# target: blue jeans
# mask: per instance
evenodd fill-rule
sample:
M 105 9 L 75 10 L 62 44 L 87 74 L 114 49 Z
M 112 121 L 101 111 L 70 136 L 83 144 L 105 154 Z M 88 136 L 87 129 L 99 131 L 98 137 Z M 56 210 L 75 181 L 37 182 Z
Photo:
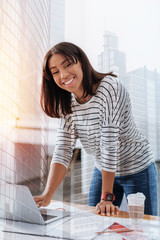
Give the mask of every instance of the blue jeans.
M 157 216 L 158 212 L 157 205 L 157 175 L 155 165 L 153 162 L 148 168 L 138 173 L 132 175 L 122 176 L 116 176 L 115 179 L 114 184 L 113 191 L 115 195 L 115 201 L 112 203 L 116 206 L 120 207 L 123 197 L 124 192 L 127 198 L 128 194 L 134 193 L 141 192 L 146 196 L 145 205 L 145 214 L 153 215 Z M 101 195 L 102 181 L 102 173 L 96 168 L 95 167 L 91 183 L 89 195 L 88 205 L 91 206 L 96 206 L 97 203 L 100 202 Z

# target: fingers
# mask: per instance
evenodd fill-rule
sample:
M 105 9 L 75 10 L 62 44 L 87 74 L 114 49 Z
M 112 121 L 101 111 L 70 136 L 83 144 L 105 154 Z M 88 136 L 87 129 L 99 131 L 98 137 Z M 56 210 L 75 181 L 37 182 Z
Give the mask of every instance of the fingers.
M 44 205 L 40 202 L 36 202 L 36 204 L 38 208 Z
M 101 213 L 99 214 L 104 215 L 110 216 L 111 215 L 117 214 L 119 213 L 119 209 L 118 207 L 113 205 L 112 202 L 109 202 L 106 201 L 98 203 L 96 207 L 97 213 Z
M 112 204 L 110 208 L 110 214 L 113 215 L 116 213 L 116 207 Z
M 35 202 L 39 202 L 39 201 L 43 200 L 44 196 L 42 195 L 38 196 L 35 196 L 33 197 L 35 201 Z
M 116 215 L 117 214 L 119 214 L 119 210 L 118 206 L 115 206 Z
M 46 197 L 43 195 L 39 196 L 34 196 L 34 199 L 38 208 L 43 206 L 44 207 L 48 206 L 49 205 L 49 201 L 47 201 Z
M 41 206 L 41 201 L 42 201 L 40 196 L 36 196 L 34 197 L 33 197 L 38 208 Z
M 96 206 L 97 213 L 101 213 L 101 210 L 98 203 Z
M 104 215 L 106 214 L 104 213 L 108 211 L 107 206 L 106 206 L 103 204 L 100 209 L 101 209 L 101 214 Z

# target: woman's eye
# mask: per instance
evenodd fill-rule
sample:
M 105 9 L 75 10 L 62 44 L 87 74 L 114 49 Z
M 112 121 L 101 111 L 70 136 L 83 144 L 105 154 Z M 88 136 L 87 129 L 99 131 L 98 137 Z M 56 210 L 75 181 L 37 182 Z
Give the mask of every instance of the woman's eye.
M 70 62 L 66 64 L 65 68 L 69 67 L 72 63 L 71 64 Z
M 58 71 L 54 71 L 56 72 L 52 72 L 52 75 L 54 75 L 58 73 Z

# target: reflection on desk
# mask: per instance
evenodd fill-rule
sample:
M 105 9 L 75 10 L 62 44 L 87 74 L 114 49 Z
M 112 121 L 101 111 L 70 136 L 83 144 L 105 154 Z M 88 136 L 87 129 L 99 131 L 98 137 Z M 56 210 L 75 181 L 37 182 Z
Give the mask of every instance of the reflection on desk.
M 152 216 L 145 215 L 144 220 L 140 221 L 135 224 L 132 223 L 128 217 L 128 212 L 120 212 L 119 216 L 115 215 L 110 217 L 106 216 L 101 216 L 96 213 L 95 207 L 91 207 L 82 205 L 52 201 L 48 208 L 57 209 L 62 209 L 71 212 L 71 218 L 61 221 L 52 223 L 46 226 L 42 226 L 34 224 L 29 224 L 20 222 L 14 223 L 12 221 L 8 222 L 1 221 L 1 226 L 0 239 L 7 240 L 13 239 L 20 240 L 31 239 L 35 240 L 40 239 L 51 239 L 58 238 L 62 239 L 81 240 L 85 239 L 88 240 L 93 239 L 97 240 L 106 239 L 112 240 L 110 239 L 159 239 L 160 233 L 160 218 Z M 120 233 L 113 231 L 115 227 L 121 228 L 125 229 L 134 230 L 132 231 L 124 231 Z M 5 230 L 6 232 L 2 232 Z M 110 231 L 110 233 L 107 232 Z

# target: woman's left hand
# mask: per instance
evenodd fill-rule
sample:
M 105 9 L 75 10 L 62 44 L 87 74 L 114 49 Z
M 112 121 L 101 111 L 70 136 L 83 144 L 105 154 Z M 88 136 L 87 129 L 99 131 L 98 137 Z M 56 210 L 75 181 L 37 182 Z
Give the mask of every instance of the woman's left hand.
M 117 214 L 119 213 L 119 209 L 118 206 L 114 206 L 112 202 L 108 201 L 101 200 L 101 202 L 99 202 L 96 206 L 97 213 L 101 213 L 99 214 L 104 215 L 110 216 L 111 215 Z

